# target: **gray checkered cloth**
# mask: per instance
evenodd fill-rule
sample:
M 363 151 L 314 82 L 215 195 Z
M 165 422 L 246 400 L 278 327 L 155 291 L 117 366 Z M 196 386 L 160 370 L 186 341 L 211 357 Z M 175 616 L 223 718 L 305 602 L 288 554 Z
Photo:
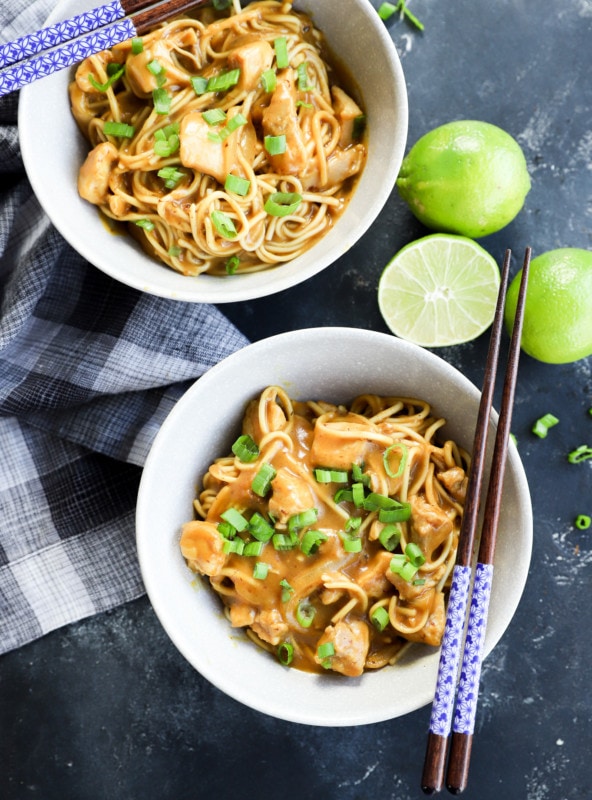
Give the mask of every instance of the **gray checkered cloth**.
M 170 301 L 146 295 L 118 283 L 85 262 L 57 233 L 40 207 L 25 176 L 20 155 L 16 118 L 18 95 L 10 95 L 0 101 L 0 653 L 10 650 L 61 626 L 112 608 L 144 593 L 135 550 L 134 512 L 141 467 L 161 422 L 188 385 L 215 363 L 248 342 L 213 306 Z M 7 41 L 40 28 L 52 7 L 50 0 L 3 0 L 0 9 L 0 41 Z

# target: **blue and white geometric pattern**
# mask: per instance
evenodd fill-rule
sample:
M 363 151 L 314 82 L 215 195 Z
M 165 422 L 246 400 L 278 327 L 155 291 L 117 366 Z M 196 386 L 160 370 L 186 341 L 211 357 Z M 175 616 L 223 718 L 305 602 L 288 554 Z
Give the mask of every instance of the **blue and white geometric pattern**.
M 0 96 L 7 94 L 20 88 L 26 84 L 82 61 L 91 55 L 110 48 L 119 43 L 136 36 L 136 30 L 132 22 L 128 18 L 114 24 L 70 42 L 65 43 L 56 49 L 6 68 L 0 71 Z
M 480 677 L 483 654 L 489 604 L 491 592 L 493 573 L 493 565 L 478 563 L 476 569 L 471 601 L 467 631 L 464 648 L 453 727 L 454 732 L 465 734 L 473 734 L 477 707 Z
M 447 737 L 451 730 L 456 685 L 468 599 L 471 571 L 471 567 L 455 565 L 452 576 L 452 582 L 449 596 L 446 621 L 441 648 L 435 695 L 432 707 L 430 726 L 430 732 L 437 735 Z
M 118 0 L 113 2 L 42 29 L 32 34 L 21 37 L 15 41 L 0 45 L 0 68 L 17 62 L 81 36 L 125 17 L 125 12 Z

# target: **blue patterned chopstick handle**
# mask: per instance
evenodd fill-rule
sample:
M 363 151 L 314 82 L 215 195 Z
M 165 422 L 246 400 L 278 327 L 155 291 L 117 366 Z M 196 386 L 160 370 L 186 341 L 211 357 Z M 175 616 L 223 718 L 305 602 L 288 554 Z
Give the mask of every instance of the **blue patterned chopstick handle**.
M 454 718 L 453 729 L 455 733 L 468 734 L 473 734 L 474 729 L 479 689 L 480 674 L 483 658 L 485 637 L 493 574 L 493 565 L 478 563 L 476 567 L 466 636 Z
M 70 40 L 74 39 L 125 17 L 125 11 L 118 0 L 114 1 L 69 19 L 41 29 L 35 33 L 21 37 L 15 41 L 0 45 L 0 68 L 4 67 L 30 57 L 44 50 L 48 50 Z
M 467 566 L 455 565 L 452 575 L 452 581 L 449 595 L 446 622 L 442 642 L 435 694 L 432 709 L 430 723 L 430 732 L 440 736 L 447 737 L 451 731 L 458 670 L 460 660 L 466 614 L 468 603 L 471 568 Z
M 0 97 L 20 88 L 25 85 L 83 60 L 91 55 L 110 48 L 119 43 L 136 36 L 136 30 L 132 22 L 128 18 L 64 44 L 54 50 L 5 68 L 0 71 Z

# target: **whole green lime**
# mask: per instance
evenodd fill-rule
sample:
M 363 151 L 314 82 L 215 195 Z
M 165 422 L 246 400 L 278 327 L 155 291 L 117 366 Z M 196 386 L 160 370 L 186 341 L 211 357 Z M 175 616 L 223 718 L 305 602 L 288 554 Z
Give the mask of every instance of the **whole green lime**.
M 404 158 L 397 182 L 398 191 L 416 217 L 426 226 L 437 231 L 453 233 L 472 238 L 480 238 L 500 230 L 513 220 L 522 208 L 531 184 L 524 154 L 515 139 L 502 129 L 490 123 L 471 120 L 459 120 L 437 127 L 420 138 Z
M 524 351 L 539 361 L 556 364 L 567 363 L 592 355 L 592 251 L 575 248 L 561 248 L 544 253 L 531 260 L 524 311 L 524 318 L 521 345 Z M 509 332 L 514 320 L 522 270 L 511 281 L 506 298 L 505 321 Z

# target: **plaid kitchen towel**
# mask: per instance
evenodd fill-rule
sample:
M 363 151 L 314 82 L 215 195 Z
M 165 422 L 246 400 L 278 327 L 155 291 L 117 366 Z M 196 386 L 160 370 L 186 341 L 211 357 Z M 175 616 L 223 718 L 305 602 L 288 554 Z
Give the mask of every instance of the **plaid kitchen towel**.
M 20 156 L 16 119 L 18 95 L 0 98 L 0 653 L 9 651 L 61 626 L 111 608 L 144 593 L 135 551 L 134 511 L 141 468 L 152 441 L 168 411 L 191 382 L 224 357 L 248 342 L 212 305 L 177 302 L 145 295 L 118 283 L 85 262 L 57 233 L 40 207 L 25 176 Z M 0 42 L 39 29 L 52 7 L 51 0 L 3 0 L 0 9 Z

